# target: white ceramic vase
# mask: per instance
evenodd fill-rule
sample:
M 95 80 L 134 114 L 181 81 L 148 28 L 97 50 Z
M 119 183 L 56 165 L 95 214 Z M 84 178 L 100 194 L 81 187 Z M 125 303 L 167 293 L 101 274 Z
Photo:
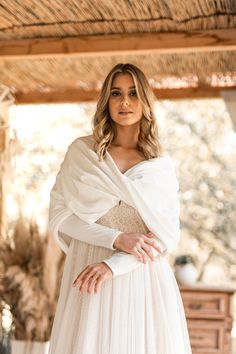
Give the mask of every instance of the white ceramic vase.
M 197 281 L 198 275 L 197 269 L 195 267 L 192 263 L 186 263 L 188 264 L 175 265 L 175 276 L 179 284 L 184 285 L 191 285 L 195 283 Z
M 11 343 L 11 354 L 48 354 L 49 348 L 49 342 L 46 342 L 26 341 L 12 340 Z

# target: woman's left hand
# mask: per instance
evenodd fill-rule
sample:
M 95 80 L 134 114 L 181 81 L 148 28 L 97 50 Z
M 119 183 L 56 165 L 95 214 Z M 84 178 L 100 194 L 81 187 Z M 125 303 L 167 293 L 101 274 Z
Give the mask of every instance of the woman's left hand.
M 80 272 L 76 279 L 74 281 L 72 286 L 74 287 L 80 284 L 80 289 L 79 287 L 80 292 L 86 291 L 90 294 L 93 290 L 95 294 L 96 293 L 97 293 L 101 286 L 101 285 L 104 281 L 113 277 L 113 273 L 111 269 L 104 262 L 100 262 L 100 263 L 91 264 L 86 267 L 82 272 Z

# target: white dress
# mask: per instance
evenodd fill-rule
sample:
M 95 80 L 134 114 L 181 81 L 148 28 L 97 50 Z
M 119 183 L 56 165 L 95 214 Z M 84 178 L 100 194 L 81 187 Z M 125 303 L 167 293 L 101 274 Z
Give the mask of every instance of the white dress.
M 155 261 L 144 264 L 140 262 L 140 266 L 131 271 L 115 269 L 116 274 L 114 278 L 105 281 L 97 294 L 79 293 L 79 287 L 72 288 L 72 282 L 81 271 L 89 264 L 96 263 L 108 259 L 113 256 L 117 252 L 111 249 L 94 245 L 72 238 L 66 258 L 60 294 L 51 335 L 49 354 L 190 354 L 191 350 L 185 316 L 181 296 L 174 275 L 165 255 L 156 256 Z M 98 224 L 125 232 L 140 232 L 145 233 L 149 231 L 138 213 L 136 209 L 121 201 L 97 221 Z

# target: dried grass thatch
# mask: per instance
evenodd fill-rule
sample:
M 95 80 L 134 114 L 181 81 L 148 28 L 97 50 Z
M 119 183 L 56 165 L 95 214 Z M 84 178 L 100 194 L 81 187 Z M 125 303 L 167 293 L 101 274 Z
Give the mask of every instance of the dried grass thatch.
M 41 0 L 40 3 L 36 0 L 32 0 L 25 2 L 14 1 L 5 1 L 0 8 L 1 25 L 0 36 L 0 40 L 34 38 L 41 38 L 73 36 L 95 34 L 104 34 L 157 32 L 192 31 L 201 29 L 232 28 L 236 25 L 236 5 L 234 1 L 226 0 L 219 0 L 212 2 L 205 0 L 186 1 L 178 0 L 174 2 L 161 0 L 126 1 L 104 0 L 97 2 L 92 2 L 89 0 L 76 1 L 72 0 L 61 0 L 55 1 Z
M 5 2 L 0 8 L 0 18 L 1 22 L 0 39 L 2 46 L 9 41 L 34 40 L 35 44 L 38 39 L 58 39 L 88 36 L 151 33 L 184 32 L 227 29 L 232 29 L 236 27 L 236 2 L 228 0 L 226 1 L 218 0 L 210 3 L 205 0 L 197 0 L 190 2 L 185 2 L 177 0 L 174 3 L 162 0 L 126 1 L 103 0 L 92 4 L 90 0 L 84 0 L 77 2 L 73 0 L 43 1 L 32 0 L 20 3 L 14 0 Z M 68 55 L 61 57 L 51 54 L 49 58 L 17 57 L 8 59 L 0 58 L 0 81 L 11 88 L 11 91 L 18 95 L 33 92 L 52 92 L 60 90 L 81 89 L 86 91 L 99 87 L 109 69 L 118 62 L 132 62 L 143 68 L 147 75 L 157 88 L 171 88 L 182 87 L 181 81 L 185 81 L 186 87 L 192 87 L 196 80 L 204 85 L 209 83 L 217 76 L 219 85 L 226 86 L 236 86 L 236 51 L 221 50 L 213 52 L 182 53 L 142 55 L 134 52 L 128 55 L 110 54 L 106 56 L 94 54 L 92 58 L 80 56 L 76 57 Z M 186 81 L 185 77 L 192 74 L 192 80 Z
M 60 58 L 8 61 L 0 61 L 0 67 L 4 68 L 1 73 L 0 78 L 15 93 L 19 92 L 24 93 L 37 91 L 44 93 L 57 90 L 75 89 L 88 90 L 99 89 L 106 75 L 111 68 L 118 63 L 132 62 L 134 64 L 139 66 L 144 71 L 154 87 L 159 88 L 174 88 L 182 86 L 181 81 L 184 82 L 186 87 L 194 87 L 195 84 L 210 84 L 218 74 L 217 83 L 218 86 L 236 86 L 236 51 L 221 52 L 169 54 L 135 55 L 121 55 L 86 58 L 78 58 L 74 57 Z

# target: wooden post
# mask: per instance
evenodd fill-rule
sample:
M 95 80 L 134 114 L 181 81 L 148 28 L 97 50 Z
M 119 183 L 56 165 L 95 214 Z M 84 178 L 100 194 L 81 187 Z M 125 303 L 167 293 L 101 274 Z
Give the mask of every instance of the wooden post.
M 5 206 L 6 192 L 7 167 L 10 162 L 9 145 L 9 109 L 10 105 L 14 103 L 14 99 L 10 92 L 9 88 L 2 85 L 0 87 L 0 239 L 4 238 L 6 237 L 7 227 L 6 210 Z

